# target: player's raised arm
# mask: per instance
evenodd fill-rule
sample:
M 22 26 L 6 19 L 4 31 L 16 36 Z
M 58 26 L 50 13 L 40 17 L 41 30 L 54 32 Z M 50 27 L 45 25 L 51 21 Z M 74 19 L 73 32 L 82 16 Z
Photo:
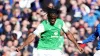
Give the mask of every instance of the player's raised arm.
M 22 47 L 24 47 L 30 43 L 34 40 L 36 36 L 39 36 L 43 31 L 44 33 L 44 29 L 43 24 L 39 24 L 37 28 L 34 32 L 29 34 L 27 40 L 22 44 L 24 45 L 19 46 L 16 51 L 20 51 L 20 50 L 24 48 Z
M 77 43 L 83 44 L 94 41 L 99 35 L 100 31 L 100 23 L 96 28 L 95 32 L 93 33 L 88 37 L 87 38 L 87 39 L 81 41 L 77 41 Z
M 27 45 L 29 44 L 35 39 L 36 35 L 32 33 L 31 32 L 28 36 L 27 40 L 22 44 L 24 45 L 19 46 L 16 50 L 16 51 L 20 51 L 22 49 Z
M 73 35 L 69 30 L 67 33 L 65 33 L 69 40 L 73 42 L 79 50 L 81 52 L 83 52 L 83 50 L 77 43 Z
M 79 50 L 81 52 L 83 52 L 83 50 L 77 43 L 72 33 L 69 31 L 64 22 L 63 21 L 63 25 L 62 29 L 64 33 L 65 33 L 69 40 L 71 40 L 76 46 Z

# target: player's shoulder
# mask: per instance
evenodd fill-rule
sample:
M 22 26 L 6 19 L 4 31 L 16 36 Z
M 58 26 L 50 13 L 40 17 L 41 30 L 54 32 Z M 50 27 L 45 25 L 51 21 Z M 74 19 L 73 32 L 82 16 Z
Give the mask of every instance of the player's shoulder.
M 60 18 L 57 18 L 58 21 L 64 21 Z
M 63 22 L 62 23 L 64 22 L 61 18 L 57 18 L 58 23 L 59 22 Z
M 47 20 L 43 20 L 42 19 L 41 24 L 46 24 L 47 22 Z

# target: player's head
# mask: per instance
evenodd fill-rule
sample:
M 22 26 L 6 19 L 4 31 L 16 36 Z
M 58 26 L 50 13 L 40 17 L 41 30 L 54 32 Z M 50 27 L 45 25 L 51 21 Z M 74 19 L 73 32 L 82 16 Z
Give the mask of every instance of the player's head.
M 58 16 L 57 13 L 58 13 L 56 9 L 53 8 L 49 8 L 48 11 L 48 19 L 51 25 L 54 25 L 56 20 Z

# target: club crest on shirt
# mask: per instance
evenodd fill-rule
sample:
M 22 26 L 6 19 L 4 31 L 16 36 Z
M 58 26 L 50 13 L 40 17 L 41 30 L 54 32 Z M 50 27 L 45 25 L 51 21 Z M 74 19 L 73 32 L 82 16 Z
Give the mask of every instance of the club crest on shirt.
M 58 35 L 58 31 L 56 31 L 55 30 L 54 35 Z

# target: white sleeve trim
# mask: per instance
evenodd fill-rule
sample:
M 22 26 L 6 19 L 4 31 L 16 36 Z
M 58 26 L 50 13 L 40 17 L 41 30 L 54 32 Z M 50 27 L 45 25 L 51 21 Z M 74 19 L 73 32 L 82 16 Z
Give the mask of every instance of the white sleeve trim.
M 68 28 L 63 21 L 63 25 L 62 29 L 65 33 L 68 32 L 69 29 Z
M 43 31 L 44 33 L 44 28 L 43 24 L 40 24 L 37 28 L 33 33 L 38 36 L 40 37 L 40 35 Z

